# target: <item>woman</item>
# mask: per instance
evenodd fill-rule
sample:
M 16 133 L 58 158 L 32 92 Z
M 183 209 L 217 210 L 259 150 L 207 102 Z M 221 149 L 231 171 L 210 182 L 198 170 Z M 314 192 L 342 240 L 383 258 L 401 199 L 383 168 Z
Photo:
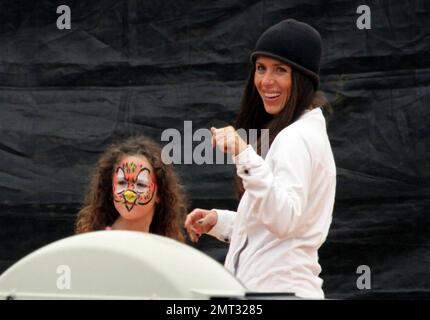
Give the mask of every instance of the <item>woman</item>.
M 76 225 L 76 233 L 80 233 L 99 230 L 130 230 L 154 233 L 160 235 L 183 241 L 182 226 L 186 211 L 186 205 L 181 187 L 174 172 L 172 167 L 163 163 L 161 157 L 161 149 L 155 142 L 144 136 L 130 138 L 122 143 L 111 146 L 99 159 L 87 193 L 83 207 L 78 214 Z
M 232 154 L 237 171 L 237 189 L 241 198 L 237 211 L 195 209 L 187 217 L 185 225 L 193 241 L 197 241 L 201 234 L 207 233 L 231 244 L 224 264 L 252 291 L 279 292 L 293 292 L 298 296 L 308 298 L 323 298 L 322 281 L 318 276 L 321 270 L 318 260 L 318 250 L 325 240 L 331 223 L 335 196 L 336 170 L 333 156 L 326 130 L 325 121 L 320 107 L 324 97 L 317 91 L 319 84 L 319 68 L 321 52 L 321 39 L 319 33 L 307 24 L 289 18 L 271 27 L 261 35 L 251 56 L 253 68 L 246 86 L 235 128 L 254 129 L 269 129 L 269 149 L 264 159 L 256 153 L 263 149 L 261 145 L 263 140 L 261 136 L 256 151 L 242 140 L 233 127 L 212 128 L 212 141 L 221 149 Z

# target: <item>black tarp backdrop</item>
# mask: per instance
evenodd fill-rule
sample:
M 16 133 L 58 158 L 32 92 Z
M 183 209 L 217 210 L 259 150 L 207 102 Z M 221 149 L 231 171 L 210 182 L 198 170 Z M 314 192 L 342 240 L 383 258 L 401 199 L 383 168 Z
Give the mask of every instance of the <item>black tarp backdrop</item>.
M 327 242 L 319 251 L 326 295 L 330 298 L 415 298 L 430 297 L 430 128 L 430 3 L 426 1 L 327 1 L 293 0 L 271 1 L 101 1 L 1 1 L 0 9 L 0 272 L 28 253 L 50 242 L 72 234 L 76 211 L 83 198 L 89 175 L 100 153 L 114 140 L 142 132 L 159 141 L 164 128 L 176 128 L 183 132 L 184 120 L 192 120 L 194 130 L 233 123 L 249 68 L 248 56 L 259 34 L 270 25 L 288 17 L 305 21 L 313 25 L 321 32 L 324 42 L 322 65 L 322 87 L 332 102 L 334 112 L 328 116 L 328 129 L 338 169 L 338 184 L 333 222 Z M 226 165 L 193 165 L 175 165 L 185 185 L 192 207 L 221 207 L 235 209 L 236 203 L 232 187 L 233 167 Z M 58 30 L 56 8 L 63 3 L 71 7 L 72 30 Z M 358 5 L 367 4 L 371 10 L 371 30 L 359 30 L 356 25 Z M 206 238 L 198 247 L 221 261 L 225 252 L 225 246 Z M 371 289 L 357 289 L 357 268 L 368 264 L 372 273 Z

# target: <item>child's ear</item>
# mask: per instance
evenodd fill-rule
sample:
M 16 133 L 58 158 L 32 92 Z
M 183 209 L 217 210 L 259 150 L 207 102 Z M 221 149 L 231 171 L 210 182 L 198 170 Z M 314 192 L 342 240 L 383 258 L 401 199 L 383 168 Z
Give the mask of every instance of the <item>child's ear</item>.
M 160 202 L 160 198 L 157 194 L 155 202 L 157 204 L 161 203 Z

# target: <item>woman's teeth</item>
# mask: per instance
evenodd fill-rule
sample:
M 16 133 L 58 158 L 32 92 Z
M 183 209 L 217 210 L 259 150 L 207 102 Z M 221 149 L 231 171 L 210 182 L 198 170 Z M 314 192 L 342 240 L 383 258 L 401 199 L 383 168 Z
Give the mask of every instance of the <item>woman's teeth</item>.
M 270 99 L 274 99 L 280 96 L 280 93 L 266 93 L 264 94 L 265 98 Z

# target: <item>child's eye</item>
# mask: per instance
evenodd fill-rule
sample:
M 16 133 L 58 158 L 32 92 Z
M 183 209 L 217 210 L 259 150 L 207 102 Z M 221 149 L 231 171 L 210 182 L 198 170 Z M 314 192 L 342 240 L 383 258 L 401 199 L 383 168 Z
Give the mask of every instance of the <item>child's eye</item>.
M 122 186 L 126 185 L 126 182 L 122 180 L 123 181 L 118 181 L 118 185 Z
M 146 184 L 142 183 L 137 183 L 137 186 L 141 188 L 145 188 L 148 187 Z

